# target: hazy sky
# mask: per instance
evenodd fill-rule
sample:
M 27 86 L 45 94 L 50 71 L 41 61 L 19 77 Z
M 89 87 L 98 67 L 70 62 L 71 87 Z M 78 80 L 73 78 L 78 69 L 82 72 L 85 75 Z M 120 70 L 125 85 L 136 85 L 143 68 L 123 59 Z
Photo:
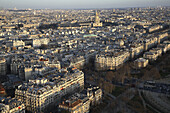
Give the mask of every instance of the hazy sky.
M 58 9 L 63 8 L 61 9 L 76 8 L 115 8 L 132 7 L 140 7 L 157 6 L 170 6 L 170 0 L 0 0 L 0 8 L 13 8 L 15 7 L 19 9 L 22 8 L 36 8 L 34 9 L 45 8 Z

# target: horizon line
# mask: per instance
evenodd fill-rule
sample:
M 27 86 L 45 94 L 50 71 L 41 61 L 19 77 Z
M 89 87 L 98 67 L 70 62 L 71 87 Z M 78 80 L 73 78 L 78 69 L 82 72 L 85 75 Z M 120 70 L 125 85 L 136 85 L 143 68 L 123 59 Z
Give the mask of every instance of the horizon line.
M 165 6 L 159 5 L 161 6 L 148 6 L 144 7 L 146 6 L 141 7 L 143 6 L 139 7 L 134 7 L 136 6 L 132 7 L 131 6 L 127 7 L 117 7 L 103 8 L 15 8 L 17 7 L 11 8 L 0 8 L 0 10 L 15 10 L 13 9 L 18 10 L 30 10 L 28 9 L 35 10 L 87 10 L 102 9 L 121 9 L 136 8 L 153 8 L 166 7 L 170 7 L 170 6 Z

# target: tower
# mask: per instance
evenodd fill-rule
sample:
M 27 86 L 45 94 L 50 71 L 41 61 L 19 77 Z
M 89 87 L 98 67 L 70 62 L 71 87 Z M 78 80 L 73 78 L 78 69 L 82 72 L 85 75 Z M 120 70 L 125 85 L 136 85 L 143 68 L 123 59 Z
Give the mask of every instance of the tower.
M 93 27 L 102 27 L 102 23 L 100 22 L 99 13 L 100 12 L 96 11 L 95 18 L 95 22 L 93 23 Z
M 98 11 L 96 11 L 95 19 L 95 23 L 100 23 L 100 20 Z

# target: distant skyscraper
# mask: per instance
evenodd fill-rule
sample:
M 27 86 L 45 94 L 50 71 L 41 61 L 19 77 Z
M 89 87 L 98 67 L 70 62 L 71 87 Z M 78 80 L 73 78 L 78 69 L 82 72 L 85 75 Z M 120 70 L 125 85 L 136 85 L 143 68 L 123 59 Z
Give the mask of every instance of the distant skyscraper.
M 100 12 L 96 11 L 95 19 L 95 23 L 93 23 L 93 27 L 102 27 L 102 23 L 100 22 L 99 13 Z

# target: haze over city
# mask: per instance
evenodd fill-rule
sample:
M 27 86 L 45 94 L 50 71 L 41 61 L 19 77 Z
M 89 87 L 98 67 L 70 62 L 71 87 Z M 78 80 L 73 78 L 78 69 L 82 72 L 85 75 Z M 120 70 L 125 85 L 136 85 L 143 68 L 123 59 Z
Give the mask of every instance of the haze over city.
M 0 0 L 0 113 L 169 113 L 170 109 L 170 35 L 170 21 L 169 17 L 170 11 L 170 0 Z
M 15 7 L 19 9 L 29 8 L 38 9 L 42 9 L 46 8 L 53 9 L 79 9 L 84 8 L 82 9 L 91 8 L 119 8 L 136 7 L 149 7 L 164 6 L 168 6 L 170 5 L 170 1 L 168 0 L 0 0 L 0 8 L 15 8 Z

